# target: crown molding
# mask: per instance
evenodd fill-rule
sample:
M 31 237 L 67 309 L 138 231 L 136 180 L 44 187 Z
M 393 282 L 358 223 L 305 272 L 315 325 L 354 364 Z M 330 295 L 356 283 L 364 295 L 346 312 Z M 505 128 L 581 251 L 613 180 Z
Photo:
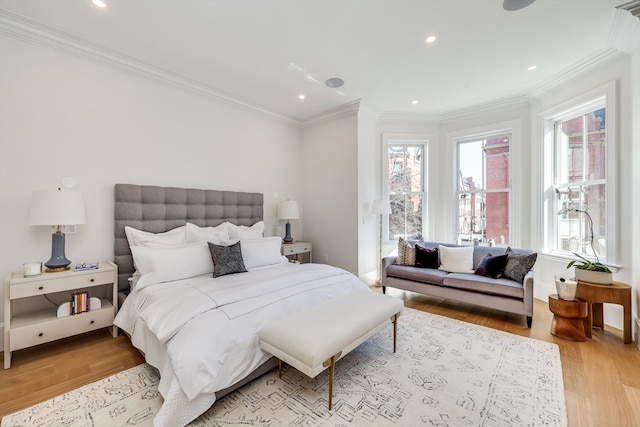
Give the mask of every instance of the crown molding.
M 300 126 L 300 121 L 293 118 L 252 103 L 199 82 L 168 71 L 161 68 L 91 42 L 87 40 L 55 29 L 36 22 L 16 14 L 0 9 L 0 34 L 32 44 L 54 50 L 114 69 L 153 81 L 216 101 L 249 112 L 254 113 L 292 125 Z
M 632 6 L 636 9 L 629 9 L 630 13 L 623 9 L 623 5 L 618 7 L 615 11 L 612 24 L 607 42 L 608 47 L 627 53 L 632 53 L 639 48 L 638 41 L 640 34 L 640 0 L 628 3 L 628 5 L 636 3 Z M 638 19 L 634 18 L 634 15 L 638 17 Z
M 626 54 L 613 48 L 607 48 L 605 49 L 601 49 L 591 55 L 563 70 L 533 90 L 529 92 L 529 98 L 535 98 L 543 94 L 553 88 L 568 81 L 577 75 L 594 67 L 614 60 Z
M 399 120 L 406 121 L 431 122 L 437 122 L 441 119 L 441 115 L 437 113 L 420 113 L 412 112 L 408 113 L 388 111 L 380 114 L 380 120 L 384 120 L 395 121 Z
M 357 100 L 346 103 L 336 108 L 327 111 L 302 122 L 301 127 L 303 128 L 307 128 L 345 117 L 357 115 L 360 109 L 361 104 L 361 100 L 357 98 Z
M 639 18 L 640 20 L 640 0 L 633 0 L 626 3 L 616 6 L 616 8 L 628 11 L 634 16 Z

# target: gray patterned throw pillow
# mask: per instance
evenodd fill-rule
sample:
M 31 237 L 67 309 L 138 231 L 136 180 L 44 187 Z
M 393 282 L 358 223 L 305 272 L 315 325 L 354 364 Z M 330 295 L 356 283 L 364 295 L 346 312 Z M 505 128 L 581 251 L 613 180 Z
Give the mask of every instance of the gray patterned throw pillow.
M 242 256 L 240 241 L 230 246 L 224 246 L 218 245 L 208 242 L 214 266 L 213 278 L 229 274 L 247 272 Z
M 535 263 L 537 258 L 537 253 L 527 254 L 519 254 L 512 251 L 509 246 L 505 252 L 508 256 L 506 265 L 504 269 L 503 278 L 511 279 L 517 282 L 522 283 L 525 276 Z

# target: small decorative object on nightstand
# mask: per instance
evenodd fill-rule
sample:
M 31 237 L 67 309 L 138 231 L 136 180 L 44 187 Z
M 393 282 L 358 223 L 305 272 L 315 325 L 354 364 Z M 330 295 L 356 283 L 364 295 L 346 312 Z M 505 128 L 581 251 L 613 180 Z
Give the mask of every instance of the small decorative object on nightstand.
M 5 305 L 4 316 L 4 369 L 11 367 L 11 353 L 14 351 L 105 327 L 110 328 L 113 337 L 117 337 L 117 327 L 112 324 L 117 311 L 117 266 L 110 262 L 100 262 L 97 269 L 78 271 L 69 270 L 53 275 L 45 275 L 30 277 L 25 277 L 23 273 L 10 273 L 5 277 L 4 296 Z M 72 295 L 82 293 L 91 296 L 90 301 L 100 297 L 100 305 L 94 302 L 82 312 L 76 310 L 76 315 L 58 317 L 59 306 L 73 299 Z M 15 304 L 20 300 L 21 304 Z
M 288 258 L 293 261 L 297 261 L 302 262 L 302 255 L 306 254 L 308 259 L 306 262 L 312 263 L 312 243 L 300 241 L 296 241 L 291 243 L 283 243 L 282 248 L 282 254 Z

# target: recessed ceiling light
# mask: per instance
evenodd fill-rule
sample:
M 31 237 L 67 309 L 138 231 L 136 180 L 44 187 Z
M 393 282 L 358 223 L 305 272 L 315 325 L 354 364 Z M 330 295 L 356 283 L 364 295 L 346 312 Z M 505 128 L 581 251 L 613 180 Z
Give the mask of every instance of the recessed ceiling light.
M 436 36 L 432 35 L 428 37 L 427 36 L 426 41 L 427 43 L 431 43 L 435 42 L 436 38 Z
M 92 0 L 93 4 L 101 8 L 105 8 L 106 7 L 106 3 L 102 0 Z
M 536 69 L 537 67 L 536 65 L 532 65 L 527 68 L 530 71 L 532 71 Z
M 299 96 L 298 94 L 298 99 L 301 100 L 302 100 L 306 99 L 306 95 L 302 94 L 300 94 Z
M 412 103 L 414 105 L 418 104 L 420 102 L 417 100 L 413 100 Z

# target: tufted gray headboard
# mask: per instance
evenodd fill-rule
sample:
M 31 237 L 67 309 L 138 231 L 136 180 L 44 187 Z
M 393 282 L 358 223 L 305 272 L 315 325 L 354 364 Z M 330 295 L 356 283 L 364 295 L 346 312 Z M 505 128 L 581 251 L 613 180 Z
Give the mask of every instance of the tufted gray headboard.
M 134 271 L 133 261 L 124 230 L 125 225 L 142 230 L 157 233 L 167 231 L 190 222 L 199 226 L 216 226 L 226 221 L 239 225 L 251 225 L 263 219 L 263 194 L 259 193 L 224 191 L 124 184 L 115 184 L 114 262 L 118 265 L 118 289 L 125 292 L 129 290 L 128 279 Z

